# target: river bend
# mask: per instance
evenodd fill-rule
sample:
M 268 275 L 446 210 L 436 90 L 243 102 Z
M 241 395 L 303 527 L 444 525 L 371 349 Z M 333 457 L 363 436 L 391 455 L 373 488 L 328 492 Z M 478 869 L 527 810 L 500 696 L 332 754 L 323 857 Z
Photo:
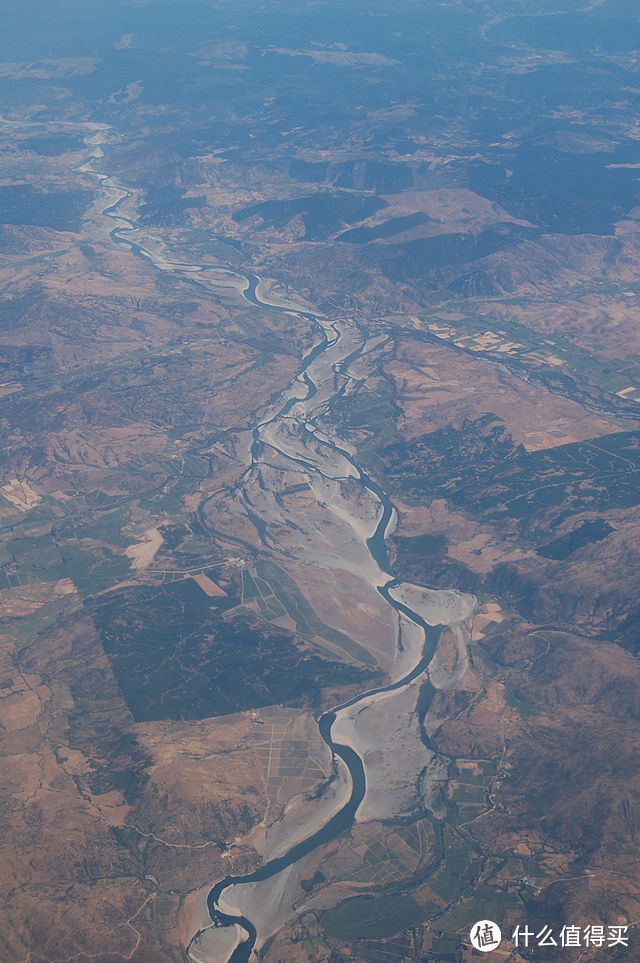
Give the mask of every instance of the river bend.
M 391 568 L 385 540 L 395 524 L 396 511 L 386 491 L 358 465 L 355 454 L 344 441 L 330 436 L 326 423 L 317 422 L 342 395 L 349 379 L 348 366 L 372 347 L 357 322 L 349 319 L 330 320 L 287 298 L 270 299 L 257 275 L 223 264 L 199 264 L 171 259 L 129 237 L 136 228 L 135 221 L 119 212 L 122 205 L 131 198 L 133 193 L 94 167 L 103 155 L 102 145 L 110 140 L 108 128 L 87 124 L 91 131 L 85 141 L 92 152 L 77 170 L 96 179 L 110 200 L 99 212 L 110 221 L 109 235 L 114 243 L 121 244 L 162 271 L 187 275 L 200 285 L 213 288 L 232 288 L 248 302 L 263 308 L 297 314 L 313 322 L 318 332 L 318 341 L 306 355 L 295 378 L 276 403 L 266 408 L 253 428 L 248 462 L 240 483 L 245 498 L 250 501 L 246 483 L 264 460 L 264 452 L 269 450 L 310 474 L 324 479 L 351 478 L 376 501 L 380 509 L 374 532 L 365 540 L 372 566 L 380 573 L 377 589 L 384 601 L 420 629 L 424 638 L 422 651 L 403 676 L 382 687 L 369 690 L 324 713 L 318 720 L 319 733 L 330 748 L 334 762 L 334 779 L 349 780 L 348 798 L 319 828 L 314 827 L 281 855 L 269 859 L 251 874 L 224 877 L 213 885 L 206 900 L 212 927 L 234 927 L 243 934 L 225 959 L 232 963 L 244 963 L 250 959 L 261 936 L 249 918 L 230 909 L 238 888 L 274 877 L 351 826 L 366 793 L 367 772 L 357 745 L 344 745 L 331 736 L 336 721 L 353 706 L 371 706 L 377 695 L 405 688 L 424 674 L 425 678 L 439 638 L 440 626 L 429 623 L 421 612 L 394 598 L 390 591 L 401 584 Z M 193 963 L 218 963 L 218 958 L 200 955 L 198 944 L 207 927 L 195 933 L 185 951 Z M 304 438 L 313 439 L 313 457 L 305 446 Z M 281 430 L 287 421 L 295 424 L 296 432 Z M 341 512 L 349 514 L 350 508 L 346 500 Z

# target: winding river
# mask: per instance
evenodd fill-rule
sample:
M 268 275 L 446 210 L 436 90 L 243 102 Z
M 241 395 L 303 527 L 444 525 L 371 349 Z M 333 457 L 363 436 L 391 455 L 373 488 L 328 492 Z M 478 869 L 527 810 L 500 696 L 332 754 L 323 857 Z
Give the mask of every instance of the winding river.
M 94 125 L 85 141 L 91 149 L 91 154 L 76 170 L 95 178 L 111 197 L 100 213 L 110 220 L 109 237 L 163 271 L 186 275 L 202 286 L 234 288 L 248 302 L 262 308 L 301 315 L 318 329 L 319 340 L 307 354 L 292 384 L 283 391 L 278 402 L 264 410 L 261 421 L 253 427 L 249 461 L 240 481 L 239 488 L 261 462 L 265 449 L 275 450 L 281 458 L 325 479 L 335 479 L 335 462 L 350 465 L 350 476 L 377 501 L 380 511 L 374 533 L 366 539 L 366 550 L 382 578 L 376 588 L 386 603 L 418 626 L 424 636 L 424 645 L 413 666 L 400 679 L 361 694 L 321 715 L 318 722 L 320 734 L 330 749 L 334 762 L 334 778 L 338 778 L 337 759 L 343 763 L 351 785 L 348 799 L 319 827 L 311 827 L 308 833 L 280 856 L 269 859 L 251 874 L 221 878 L 209 891 L 207 903 L 211 924 L 195 933 L 186 949 L 188 959 L 202 961 L 196 944 L 207 928 L 239 925 L 247 936 L 231 950 L 230 963 L 249 961 L 258 938 L 256 926 L 247 918 L 221 909 L 222 896 L 232 888 L 270 879 L 350 827 L 365 796 L 367 781 L 366 767 L 357 746 L 342 744 L 331 736 L 335 722 L 351 707 L 369 705 L 377 695 L 405 688 L 425 673 L 436 649 L 441 627 L 427 623 L 425 616 L 392 596 L 391 591 L 401 583 L 390 566 L 385 539 L 395 523 L 396 511 L 387 493 L 357 463 L 355 454 L 326 434 L 327 425 L 319 426 L 318 418 L 345 391 L 349 365 L 367 351 L 367 340 L 353 320 L 332 321 L 284 298 L 271 300 L 261 292 L 264 286 L 258 276 L 224 264 L 196 264 L 172 260 L 131 238 L 137 224 L 119 210 L 132 196 L 132 192 L 116 183 L 108 175 L 93 168 L 103 155 L 102 144 L 108 141 L 107 129 Z M 269 431 L 282 424 L 285 419 L 294 420 L 300 437 L 313 441 L 314 458 L 307 459 L 298 447 L 287 447 L 287 431 L 279 432 L 277 447 Z M 344 512 L 350 512 L 345 498 Z

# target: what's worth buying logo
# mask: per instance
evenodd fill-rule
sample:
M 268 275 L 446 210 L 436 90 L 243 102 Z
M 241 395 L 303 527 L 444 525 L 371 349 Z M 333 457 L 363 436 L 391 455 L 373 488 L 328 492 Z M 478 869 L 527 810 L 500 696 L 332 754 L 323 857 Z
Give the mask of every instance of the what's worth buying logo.
M 488 920 L 481 920 L 474 924 L 470 932 L 470 939 L 473 947 L 481 952 L 489 952 L 499 947 L 502 937 L 501 930 L 495 922 Z
M 526 925 L 516 927 L 511 937 L 514 948 L 553 947 L 574 948 L 605 947 L 629 947 L 629 925 L 594 924 L 582 927 L 575 925 L 566 925 L 555 933 L 550 926 L 546 925 L 537 933 Z M 481 920 L 474 924 L 469 935 L 472 946 L 480 952 L 489 952 L 499 948 L 503 936 L 498 925 L 490 920 Z

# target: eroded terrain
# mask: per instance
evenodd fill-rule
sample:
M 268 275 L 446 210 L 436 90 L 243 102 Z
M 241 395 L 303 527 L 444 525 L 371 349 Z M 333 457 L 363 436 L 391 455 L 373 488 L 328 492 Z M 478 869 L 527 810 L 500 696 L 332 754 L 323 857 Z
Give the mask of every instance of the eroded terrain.
M 270 879 L 228 888 L 220 905 L 253 921 L 262 960 L 471 960 L 467 931 L 475 919 L 495 919 L 509 935 L 515 925 L 628 924 L 633 958 L 640 898 L 637 868 L 639 413 L 637 106 L 637 12 L 626 4 L 493 3 L 366 5 L 279 7 L 291 30 L 254 4 L 135 4 L 123 2 L 74 8 L 54 24 L 46 10 L 12 11 L 0 39 L 0 366 L 0 739 L 3 758 L 2 961 L 139 960 L 228 960 L 246 930 L 210 926 L 206 894 L 222 877 L 249 875 L 327 824 L 348 801 L 352 778 L 317 730 L 321 714 L 339 705 L 332 737 L 359 752 L 367 784 L 351 822 Z M 617 949 L 562 949 L 564 959 L 616 959 Z M 433 627 L 426 666 L 406 682 L 424 653 L 422 620 Z

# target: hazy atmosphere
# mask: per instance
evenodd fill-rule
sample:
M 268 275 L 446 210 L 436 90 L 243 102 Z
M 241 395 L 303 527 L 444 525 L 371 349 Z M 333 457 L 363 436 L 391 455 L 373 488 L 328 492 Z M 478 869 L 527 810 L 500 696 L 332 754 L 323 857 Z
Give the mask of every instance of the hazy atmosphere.
M 0 752 L 0 963 L 469 963 L 476 961 L 640 960 L 640 662 L 640 15 L 629 0 L 25 0 L 4 5 L 0 35 Z

